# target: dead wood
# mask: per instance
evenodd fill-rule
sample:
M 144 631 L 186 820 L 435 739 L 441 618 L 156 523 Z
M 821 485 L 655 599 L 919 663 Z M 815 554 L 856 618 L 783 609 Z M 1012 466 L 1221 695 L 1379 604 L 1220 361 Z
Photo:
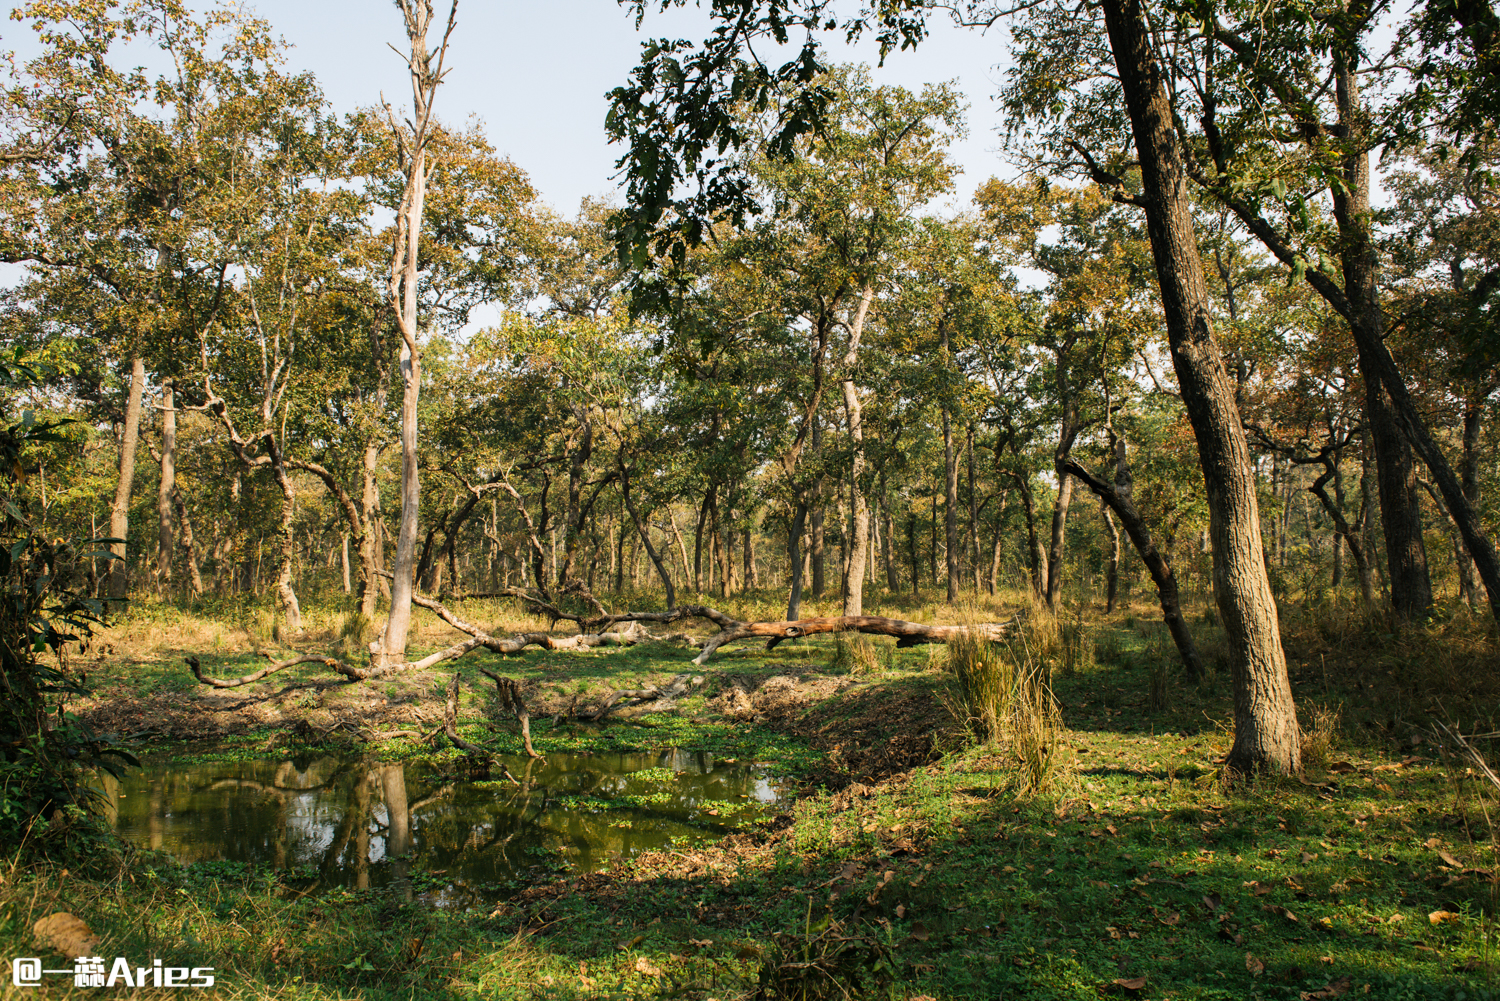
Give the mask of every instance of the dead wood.
M 335 659 L 321 655 L 304 655 L 273 663 L 262 669 L 235 679 L 219 679 L 203 676 L 199 659 L 193 655 L 184 659 L 195 677 L 201 684 L 221 689 L 238 687 L 255 682 L 289 667 L 305 663 L 322 663 L 341 673 L 348 667 Z
M 602 707 L 588 718 L 596 722 L 601 720 L 621 702 L 630 699 L 641 700 L 643 704 L 650 702 L 646 707 L 648 711 L 659 711 L 669 707 L 676 699 L 685 694 L 693 687 L 702 683 L 702 678 L 689 673 L 683 673 L 674 676 L 667 685 L 636 690 L 617 690 L 606 700 Z
M 486 752 L 478 746 L 460 737 L 457 732 L 457 708 L 460 685 L 460 674 L 455 672 L 448 686 L 444 722 L 444 732 L 448 739 L 459 749 L 463 751 L 473 760 L 488 759 Z
M 542 758 L 533 748 L 529 728 L 529 713 L 520 689 L 519 683 L 513 679 L 497 675 L 480 667 L 480 672 L 492 679 L 496 684 L 502 707 L 513 712 L 519 722 L 525 750 L 530 758 Z

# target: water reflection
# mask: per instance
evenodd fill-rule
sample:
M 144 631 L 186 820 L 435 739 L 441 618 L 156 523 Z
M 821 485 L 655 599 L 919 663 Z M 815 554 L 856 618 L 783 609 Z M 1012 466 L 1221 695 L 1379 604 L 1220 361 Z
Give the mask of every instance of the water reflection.
M 389 888 L 401 896 L 451 904 L 499 894 L 513 881 L 563 867 L 589 872 L 681 836 L 722 834 L 759 815 L 778 795 L 774 784 L 755 767 L 716 762 L 710 753 L 673 750 L 651 754 L 551 755 L 544 759 L 497 758 L 492 780 L 472 781 L 446 774 L 428 762 L 393 763 L 331 756 L 228 762 L 154 764 L 104 783 L 107 813 L 122 836 L 140 846 L 166 850 L 185 863 L 219 860 L 269 866 L 313 887 Z

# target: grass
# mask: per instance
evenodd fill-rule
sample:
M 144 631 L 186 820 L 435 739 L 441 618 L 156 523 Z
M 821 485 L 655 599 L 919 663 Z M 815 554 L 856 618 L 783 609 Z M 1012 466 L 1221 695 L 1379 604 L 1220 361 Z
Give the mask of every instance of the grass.
M 220 998 L 720 998 L 771 996 L 837 997 L 857 982 L 864 996 L 898 998 L 1370 998 L 1456 1001 L 1500 996 L 1496 959 L 1500 882 L 1493 831 L 1497 794 L 1433 738 L 1434 718 L 1493 733 L 1500 691 L 1493 639 L 1460 615 L 1399 634 L 1346 608 L 1309 609 L 1282 623 L 1305 735 L 1305 780 L 1258 780 L 1225 787 L 1216 764 L 1231 742 L 1232 708 L 1218 625 L 1202 614 L 1192 620 L 1210 677 L 1190 685 L 1145 602 L 1106 618 L 1094 609 L 1041 625 L 1020 659 L 1048 672 L 1064 729 L 1053 735 L 1059 778 L 1028 784 L 1024 756 L 1006 741 L 969 742 L 940 701 L 957 697 L 948 658 L 868 640 L 729 650 L 703 670 L 707 683 L 673 713 L 596 727 L 536 725 L 539 749 L 680 746 L 775 762 L 806 787 L 781 818 L 719 842 L 648 854 L 606 872 L 540 880 L 493 908 L 429 911 L 374 892 L 297 897 L 267 874 L 177 864 L 134 852 L 85 876 L 53 866 L 11 867 L 0 884 L 0 940 L 12 955 L 44 955 L 29 932 L 38 916 L 68 910 L 104 936 L 103 952 L 218 969 Z M 646 646 L 585 654 L 531 653 L 499 663 L 543 698 L 592 694 L 674 674 L 690 656 L 681 648 Z M 92 668 L 121 699 L 183 697 L 171 659 L 182 644 L 163 633 L 154 652 L 124 643 L 117 662 Z M 468 690 L 466 737 L 508 752 L 514 728 L 486 715 L 486 689 Z M 731 679 L 755 695 L 753 716 L 719 711 Z M 802 678 L 797 699 L 763 699 L 759 683 L 774 676 Z M 216 746 L 220 753 L 253 753 L 269 732 L 263 725 Z M 290 694 L 334 698 L 312 672 L 275 683 L 309 685 Z M 939 622 L 965 613 L 909 606 L 886 610 Z M 393 684 L 376 688 L 382 702 L 432 695 Z M 427 622 L 420 637 L 435 646 L 443 636 Z M 335 639 L 344 619 L 330 613 L 326 627 Z

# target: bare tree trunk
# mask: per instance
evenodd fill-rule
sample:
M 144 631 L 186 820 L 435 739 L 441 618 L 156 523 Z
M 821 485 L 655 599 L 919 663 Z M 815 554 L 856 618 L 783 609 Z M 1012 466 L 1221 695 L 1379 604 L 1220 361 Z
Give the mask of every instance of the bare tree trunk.
M 619 472 L 622 501 L 630 515 L 640 540 L 644 547 L 664 586 L 668 610 L 676 608 L 676 591 L 670 575 L 661 557 L 651 542 L 647 525 L 642 519 L 630 495 L 629 486 L 629 472 L 624 463 L 622 456 L 616 460 Z M 632 584 L 636 583 L 633 573 Z
M 1480 498 L 1478 477 L 1479 457 L 1479 439 L 1486 402 L 1491 392 L 1488 387 L 1481 393 L 1471 395 L 1466 402 L 1463 421 L 1462 448 L 1459 471 L 1461 479 L 1462 491 L 1472 507 L 1477 511 Z M 1473 559 L 1466 548 L 1461 548 L 1459 556 L 1459 568 L 1461 587 L 1471 608 L 1477 608 L 1478 594 L 1482 584 Z
M 999 508 L 996 514 L 996 527 L 993 539 L 988 584 L 988 593 L 992 595 L 996 593 L 1002 558 L 1004 518 L 1004 514 L 1008 501 L 1009 490 L 1001 491 Z
M 1381 522 L 1385 538 L 1392 611 L 1400 621 L 1419 621 L 1430 612 L 1432 601 L 1430 574 L 1423 536 L 1418 479 L 1410 446 L 1396 424 L 1379 382 L 1366 377 L 1374 389 L 1366 392 L 1366 414 L 1376 455 L 1376 478 L 1380 500 Z
M 795 505 L 795 510 L 789 526 L 787 548 L 790 572 L 789 595 L 787 619 L 792 622 L 800 617 L 800 603 L 803 596 L 805 555 L 802 551 L 802 538 L 808 518 L 808 505 L 805 495 L 805 491 L 799 490 Z
M 1120 546 L 1119 531 L 1110 512 L 1107 503 L 1101 503 L 1101 512 L 1109 538 L 1109 545 L 1106 568 L 1107 588 L 1107 600 L 1106 613 L 1113 613 L 1117 599 Z
M 742 556 L 743 562 L 742 587 L 753 590 L 758 587 L 758 580 L 753 543 L 754 535 L 751 527 L 747 526 L 742 531 Z
M 420 490 L 417 451 L 417 423 L 421 378 L 418 305 L 419 253 L 428 172 L 426 154 L 431 135 L 432 100 L 444 74 L 443 64 L 456 13 L 456 0 L 442 41 L 435 53 L 428 50 L 427 35 L 433 8 L 424 0 L 397 0 L 404 19 L 409 46 L 408 66 L 412 83 L 413 105 L 410 133 L 391 117 L 390 123 L 402 155 L 406 183 L 400 208 L 390 268 L 389 297 L 401 339 L 399 368 L 402 380 L 401 437 L 402 459 L 401 510 L 393 569 L 391 608 L 383 635 L 372 652 L 372 663 L 376 668 L 404 664 L 410 624 L 413 587 L 413 564 L 420 511 Z
M 379 565 L 378 554 L 380 543 L 379 493 L 376 477 L 379 452 L 378 446 L 369 443 L 364 450 L 362 470 L 362 505 L 361 510 L 364 529 L 359 546 L 360 576 L 360 613 L 368 620 L 373 621 L 379 590 L 377 581 L 381 579 L 378 574 Z
M 172 573 L 172 562 L 174 553 L 172 496 L 175 488 L 176 414 L 172 380 L 164 380 L 161 393 L 160 407 L 162 411 L 162 444 L 160 460 L 161 471 L 158 494 L 158 581 L 164 592 L 170 587 Z
M 117 542 L 110 543 L 109 548 L 116 558 L 110 561 L 108 595 L 113 600 L 126 599 L 128 591 L 128 557 L 126 541 L 129 529 L 129 510 L 133 481 L 145 378 L 144 362 L 140 355 L 132 358 L 119 461 L 117 485 L 110 515 L 110 534 Z
M 192 523 L 180 490 L 174 486 L 172 499 L 178 522 L 181 528 L 180 541 L 184 554 L 189 577 L 189 593 L 195 597 L 203 593 L 203 586 L 195 544 Z
M 957 456 L 954 447 L 950 415 L 945 404 L 942 414 L 945 486 L 944 493 L 944 529 L 947 599 L 949 603 L 956 602 L 960 586 L 960 571 L 959 562 L 960 550 L 957 530 L 958 482 Z M 946 331 L 943 336 L 943 344 L 946 354 L 947 340 Z
M 1047 563 L 1046 586 L 1046 598 L 1049 608 L 1056 610 L 1060 593 L 1064 558 L 1066 522 L 1072 495 L 1072 477 L 1060 472 L 1058 476 L 1058 488 L 1053 507 L 1050 542 Z
M 885 483 L 885 475 L 882 471 L 881 480 L 880 503 L 883 525 L 881 551 L 889 591 L 893 594 L 899 593 L 900 589 L 899 577 L 893 555 L 895 540 L 894 520 L 890 508 Z
M 1038 597 L 1044 597 L 1047 577 L 1046 557 L 1041 545 L 1036 525 L 1035 499 L 1031 484 L 1030 476 L 1023 471 L 1018 471 L 1011 474 L 1018 486 L 1021 497 L 1028 538 L 1028 560 L 1033 593 Z
M 917 531 L 916 527 L 917 517 L 914 505 L 908 509 L 906 534 L 907 538 L 909 561 L 911 569 L 912 591 L 914 597 L 920 594 L 920 567 L 917 548 Z
M 851 464 L 849 485 L 852 526 L 845 582 L 844 616 L 859 616 L 863 614 L 863 599 L 866 564 L 868 558 L 869 510 L 861 485 L 866 463 L 862 418 L 862 404 L 853 377 L 857 364 L 862 333 L 874 292 L 873 286 L 866 285 L 850 327 L 850 341 L 843 359 L 844 377 L 841 382 L 851 449 Z
M 978 528 L 979 509 L 976 489 L 974 448 L 975 444 L 975 428 L 972 422 L 968 425 L 967 444 L 967 466 L 969 514 L 969 547 L 974 590 L 977 596 L 981 588 L 980 551 Z
M 277 574 L 276 579 L 278 600 L 288 631 L 294 635 L 302 631 L 300 607 L 292 582 L 295 551 L 294 525 L 295 509 L 295 494 L 290 480 L 287 475 L 279 445 L 272 434 L 267 434 L 264 440 L 271 459 L 270 465 L 274 481 L 282 494 L 281 511 L 275 535 L 277 550 Z
M 1211 313 L 1173 114 L 1140 0 L 1104 0 L 1103 10 L 1141 165 L 1142 195 L 1174 365 L 1185 410 L 1194 429 L 1206 485 L 1213 553 L 1215 594 L 1231 651 L 1236 730 L 1227 765 L 1240 773 L 1264 770 L 1289 774 L 1300 771 L 1300 734 L 1280 639 L 1277 610 L 1266 573 L 1255 484 L 1250 456 L 1231 384 L 1211 328 Z

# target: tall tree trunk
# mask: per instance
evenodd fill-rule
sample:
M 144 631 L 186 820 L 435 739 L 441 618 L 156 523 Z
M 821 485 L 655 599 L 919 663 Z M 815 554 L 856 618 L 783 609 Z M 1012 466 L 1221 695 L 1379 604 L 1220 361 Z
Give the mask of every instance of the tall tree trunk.
M 800 617 L 800 604 L 803 594 L 805 555 L 802 551 L 802 538 L 806 525 L 809 507 L 804 490 L 799 490 L 796 497 L 794 513 L 789 525 L 787 547 L 790 577 L 787 621 L 797 621 Z
M 881 543 L 881 554 L 886 576 L 888 589 L 893 595 L 900 592 L 900 584 L 897 569 L 893 556 L 893 549 L 895 545 L 895 533 L 893 516 L 890 510 L 884 472 L 882 470 L 881 479 L 880 502 L 883 528 Z
M 1292 774 L 1300 770 L 1300 734 L 1280 639 L 1277 611 L 1265 567 L 1255 482 L 1250 456 L 1231 384 L 1212 332 L 1210 307 L 1170 101 L 1165 90 L 1163 72 L 1153 52 L 1141 0 L 1103 0 L 1103 10 L 1141 165 L 1142 193 L 1172 355 L 1183 404 L 1194 430 L 1205 480 L 1213 548 L 1215 594 L 1231 650 L 1236 732 L 1227 765 L 1238 772 L 1269 771 Z
M 1400 622 L 1420 621 L 1430 612 L 1432 603 L 1430 573 L 1423 535 L 1418 478 L 1410 445 L 1396 424 L 1386 397 L 1377 380 L 1367 379 L 1366 410 L 1376 457 L 1376 478 L 1385 543 L 1392 612 Z
M 1080 427 L 1076 401 L 1069 382 L 1069 355 L 1072 344 L 1070 339 L 1058 343 L 1054 348 L 1056 388 L 1062 411 L 1058 442 L 1054 454 L 1054 465 L 1058 481 L 1058 488 L 1054 499 L 1046 577 L 1046 598 L 1049 609 L 1056 611 L 1060 595 L 1066 539 L 1066 522 L 1072 495 L 1071 477 L 1064 471 L 1064 465 L 1069 458 Z
M 1045 555 L 1042 548 L 1036 525 L 1035 499 L 1029 475 L 1023 471 L 1011 472 L 1011 474 L 1019 489 L 1026 526 L 1028 544 L 1027 555 L 1033 593 L 1037 597 L 1043 597 L 1045 593 L 1047 572 Z
M 1473 394 L 1466 401 L 1463 420 L 1462 449 L 1459 471 L 1463 495 L 1477 511 L 1480 498 L 1478 474 L 1480 452 L 1479 443 L 1485 404 L 1492 390 L 1486 388 L 1483 393 Z M 1462 548 L 1459 557 L 1459 571 L 1462 588 L 1471 607 L 1477 607 L 1477 597 L 1481 583 L 1474 561 L 1466 548 Z
M 368 443 L 363 452 L 361 513 L 364 530 L 359 543 L 359 592 L 360 614 L 370 621 L 374 620 L 377 599 L 379 595 L 379 548 L 381 544 L 379 527 L 381 523 L 378 484 L 376 478 L 379 454 L 378 446 Z
M 696 524 L 693 570 L 692 576 L 695 594 L 703 594 L 704 586 L 702 573 L 703 561 L 703 546 L 716 485 L 711 483 L 706 491 L 698 513 Z
M 847 568 L 845 574 L 844 616 L 863 616 L 863 599 L 866 564 L 868 558 L 869 508 L 861 484 L 866 464 L 862 418 L 862 405 L 854 379 L 863 329 L 874 293 L 874 286 L 866 285 L 850 327 L 850 341 L 842 362 L 844 375 L 841 385 L 851 449 L 851 463 L 849 485 L 852 528 L 850 533 Z
M 1101 504 L 1101 513 L 1106 527 L 1109 543 L 1106 567 L 1107 593 L 1106 613 L 1112 613 L 1116 606 L 1119 576 L 1120 534 L 1106 502 Z
M 180 543 L 183 550 L 189 577 L 189 594 L 195 597 L 203 594 L 203 584 L 195 544 L 192 523 L 180 490 L 174 486 L 172 499 L 180 528 Z
M 974 589 L 977 596 L 981 588 L 980 549 L 978 526 L 979 514 L 975 475 L 975 425 L 971 422 L 968 427 L 967 442 L 967 468 L 969 519 L 969 547 Z
M 273 479 L 282 495 L 281 510 L 275 533 L 277 560 L 276 582 L 278 602 L 290 635 L 296 635 L 302 631 L 300 607 L 293 585 L 293 573 L 295 553 L 294 521 L 295 513 L 295 494 L 284 464 L 280 447 L 273 434 L 267 434 L 264 440 L 267 452 L 271 459 L 270 465 Z
M 119 459 L 117 484 L 110 515 L 110 534 L 117 542 L 110 543 L 109 548 L 116 558 L 110 561 L 108 594 L 111 600 L 126 599 L 128 591 L 128 557 L 126 540 L 129 532 L 129 509 L 132 490 L 145 378 L 144 362 L 140 356 L 134 356 L 132 360 Z
M 993 536 L 989 578 L 987 584 L 988 594 L 993 595 L 997 592 L 998 580 L 1002 559 L 1004 531 L 1004 515 L 1008 500 L 1009 490 L 1003 490 L 1000 495 L 1000 502 L 995 521 L 995 532 Z
M 942 414 L 942 426 L 944 446 L 944 524 L 945 562 L 948 603 L 956 602 L 960 586 L 960 548 L 957 527 L 958 491 L 958 475 L 957 456 L 954 447 L 950 415 L 945 405 Z M 943 342 L 946 349 L 946 334 Z
M 675 608 L 676 591 L 670 575 L 660 555 L 651 542 L 647 524 L 641 517 L 630 495 L 629 486 L 629 472 L 621 459 L 618 463 L 622 499 L 636 529 L 637 534 L 660 578 L 666 591 L 667 607 L 670 610 Z
M 162 427 L 162 444 L 160 460 L 161 471 L 158 494 L 158 581 L 164 592 L 170 587 L 174 551 L 172 498 L 175 488 L 176 414 L 172 380 L 164 380 L 161 393 Z
M 732 554 L 730 548 L 731 533 L 724 523 L 725 519 L 721 516 L 716 501 L 713 513 L 714 540 L 719 573 L 720 596 L 727 598 L 734 590 Z
M 1366 388 L 1366 415 L 1375 447 L 1383 526 L 1386 538 L 1392 609 L 1399 621 L 1415 621 L 1426 617 L 1433 605 L 1430 576 L 1423 540 L 1419 488 L 1411 448 L 1399 425 L 1380 373 L 1380 357 L 1384 352 L 1385 319 L 1379 303 L 1378 270 L 1371 216 L 1369 155 L 1358 141 L 1365 129 L 1354 52 L 1335 53 L 1335 82 L 1340 121 L 1354 148 L 1343 160 L 1344 184 L 1333 189 L 1333 210 L 1340 234 L 1340 252 L 1345 292 L 1361 370 Z
M 675 515 L 668 504 L 668 511 L 669 521 L 681 559 L 684 579 L 690 579 L 693 575 L 690 567 L 684 538 L 675 519 Z M 670 539 L 667 544 L 670 549 Z
M 1054 500 L 1047 565 L 1046 584 L 1046 598 L 1049 609 L 1056 610 L 1060 594 L 1064 561 L 1066 521 L 1070 506 L 1073 486 L 1071 476 L 1059 472 L 1057 493 Z
M 754 546 L 754 532 L 751 526 L 746 526 L 742 531 L 742 556 L 743 560 L 742 587 L 751 590 L 757 589 L 759 585 Z
M 908 509 L 907 526 L 906 530 L 912 585 L 912 593 L 914 597 L 920 594 L 920 568 L 917 543 L 917 516 L 914 505 Z
M 391 590 L 391 607 L 383 635 L 371 655 L 375 667 L 404 664 L 411 619 L 414 560 L 420 510 L 417 419 L 421 380 L 418 303 L 419 254 L 428 172 L 426 154 L 431 135 L 432 100 L 444 74 L 442 64 L 454 24 L 455 5 L 437 53 L 429 51 L 426 38 L 433 8 L 423 0 L 397 0 L 404 19 L 409 45 L 408 67 L 414 96 L 410 135 L 391 122 L 403 150 L 406 182 L 399 211 L 390 270 L 389 296 L 400 336 L 399 368 L 402 384 L 401 429 L 401 512 L 398 527 Z

